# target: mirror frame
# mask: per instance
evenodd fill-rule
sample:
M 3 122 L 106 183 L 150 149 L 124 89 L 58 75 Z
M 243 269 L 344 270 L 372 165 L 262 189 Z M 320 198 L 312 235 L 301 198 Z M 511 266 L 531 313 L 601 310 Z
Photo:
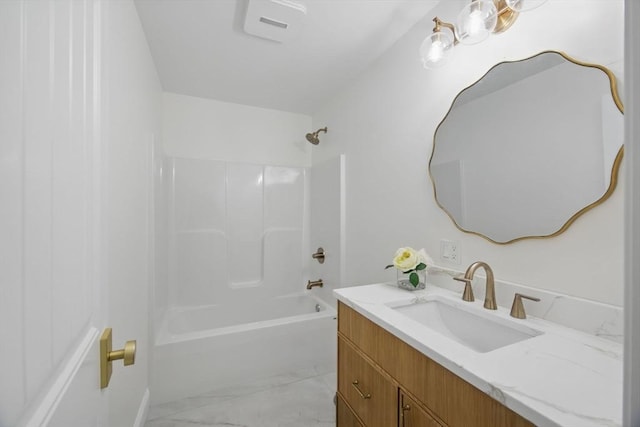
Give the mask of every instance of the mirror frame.
M 431 170 L 431 163 L 435 154 L 436 144 L 436 136 L 441 125 L 445 122 L 461 94 L 475 85 L 495 68 L 503 64 L 522 62 L 526 61 L 547 53 L 553 53 L 558 54 L 568 61 L 577 65 L 601 70 L 609 80 L 611 94 L 614 102 L 619 111 L 624 115 L 624 107 L 619 95 L 616 78 L 612 71 L 601 65 L 580 61 L 560 51 L 550 50 L 546 50 L 520 60 L 503 61 L 496 64 L 470 85 L 465 87 L 456 95 L 443 119 L 439 123 L 434 132 L 432 144 L 432 150 L 428 165 L 428 172 L 432 185 L 434 198 L 437 204 L 449 217 L 457 228 L 462 232 L 479 236 L 495 244 L 504 245 L 527 239 L 542 239 L 554 237 L 566 231 L 575 220 L 583 214 L 601 204 L 609 198 L 614 191 L 617 185 L 619 171 L 624 153 L 624 142 L 621 146 L 614 160 L 612 167 L 609 186 L 605 193 L 597 200 L 579 210 L 575 213 L 556 231 L 547 235 L 533 236 L 523 236 L 514 238 L 503 242 L 497 241 L 479 232 L 465 229 L 458 224 L 452 214 L 438 201 L 436 186 Z

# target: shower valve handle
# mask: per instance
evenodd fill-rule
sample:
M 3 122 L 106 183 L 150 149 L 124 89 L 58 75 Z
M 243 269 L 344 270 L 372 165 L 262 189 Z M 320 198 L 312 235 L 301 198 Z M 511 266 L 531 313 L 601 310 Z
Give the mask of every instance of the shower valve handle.
M 325 258 L 324 249 L 321 247 L 320 246 L 314 254 L 312 254 L 312 258 L 317 260 L 320 264 L 323 264 L 325 260 Z

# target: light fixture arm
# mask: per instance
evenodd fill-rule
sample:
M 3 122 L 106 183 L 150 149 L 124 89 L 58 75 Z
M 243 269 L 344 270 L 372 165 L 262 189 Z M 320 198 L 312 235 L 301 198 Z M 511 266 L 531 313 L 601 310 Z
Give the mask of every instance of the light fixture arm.
M 441 32 L 443 27 L 448 29 L 452 32 L 454 42 L 453 40 L 454 45 L 457 45 L 459 41 L 455 32 L 455 28 L 453 24 L 440 20 L 437 16 L 433 18 L 433 22 L 435 23 L 434 27 L 432 31 L 433 33 L 440 32 Z
M 519 15 L 519 12 L 509 8 L 505 0 L 492 0 L 495 6 L 497 11 L 497 23 L 495 28 L 492 32 L 497 34 L 505 31 L 511 27 L 515 22 Z
M 481 42 L 492 33 L 502 33 L 511 27 L 517 19 L 521 11 L 534 9 L 548 0 L 472 0 L 461 10 L 456 21 L 456 25 L 440 20 L 437 16 L 433 18 L 434 26 L 431 34 L 424 39 L 419 50 L 424 68 L 436 68 L 440 66 L 449 54 L 452 47 L 459 44 L 471 45 Z M 453 37 L 444 32 L 444 28 L 448 29 Z

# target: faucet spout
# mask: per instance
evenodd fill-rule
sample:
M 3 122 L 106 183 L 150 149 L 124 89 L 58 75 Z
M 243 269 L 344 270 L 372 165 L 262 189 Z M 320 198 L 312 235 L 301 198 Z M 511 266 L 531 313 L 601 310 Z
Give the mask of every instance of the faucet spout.
M 492 270 L 488 264 L 481 261 L 477 261 L 470 265 L 467 269 L 465 273 L 464 278 L 468 280 L 472 280 L 476 270 L 481 267 L 485 270 L 486 274 L 486 286 L 484 304 L 484 308 L 493 310 L 497 310 L 497 305 L 495 296 L 495 292 L 494 275 Z
M 313 288 L 314 287 L 323 287 L 323 280 L 321 279 L 313 281 L 309 280 L 308 281 L 306 288 L 307 289 L 309 290 Z

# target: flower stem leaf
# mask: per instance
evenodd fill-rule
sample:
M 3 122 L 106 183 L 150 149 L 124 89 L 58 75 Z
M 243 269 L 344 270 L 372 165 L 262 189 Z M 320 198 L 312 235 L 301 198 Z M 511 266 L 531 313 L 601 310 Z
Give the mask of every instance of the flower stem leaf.
M 388 269 L 395 266 L 392 264 L 389 265 L 388 265 L 384 268 L 386 269 Z
M 419 283 L 419 278 L 417 273 L 413 272 L 412 272 L 409 277 L 409 280 L 411 284 L 415 287 L 417 287 Z
M 414 269 L 418 271 L 423 270 L 427 268 L 427 265 L 424 263 L 420 263 L 415 267 L 416 268 Z

